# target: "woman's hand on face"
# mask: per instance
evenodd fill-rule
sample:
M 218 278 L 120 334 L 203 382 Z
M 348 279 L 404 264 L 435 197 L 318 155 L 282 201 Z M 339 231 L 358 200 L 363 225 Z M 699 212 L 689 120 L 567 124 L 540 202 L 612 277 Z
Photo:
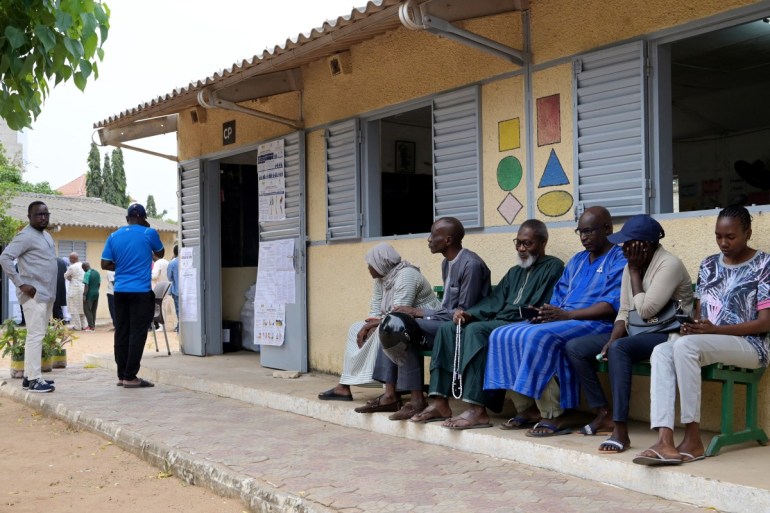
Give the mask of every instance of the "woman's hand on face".
M 680 334 L 684 335 L 705 334 L 717 334 L 719 328 L 706 319 L 707 320 L 696 320 L 692 323 L 683 323 L 680 329 Z
M 624 244 L 625 254 L 627 259 L 629 270 L 641 270 L 647 263 L 649 252 L 649 245 L 640 241 L 633 241 L 628 244 L 628 249 Z

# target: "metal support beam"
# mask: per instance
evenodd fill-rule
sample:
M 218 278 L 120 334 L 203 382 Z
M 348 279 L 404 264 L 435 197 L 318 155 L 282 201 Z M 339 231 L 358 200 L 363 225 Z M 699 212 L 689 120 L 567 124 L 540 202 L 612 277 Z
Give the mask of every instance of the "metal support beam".
M 404 26 L 412 30 L 426 30 L 441 37 L 445 37 L 477 49 L 481 50 L 518 65 L 523 66 L 530 61 L 530 53 L 509 47 L 498 42 L 453 25 L 448 19 L 462 19 L 513 11 L 522 6 L 522 2 L 512 3 L 506 7 L 507 2 L 498 0 L 487 3 L 481 3 L 474 0 L 467 1 L 457 0 L 450 2 L 433 5 L 431 1 L 418 5 L 415 0 L 408 0 L 399 7 L 399 18 Z M 440 12 L 443 16 L 439 16 L 430 11 Z
M 217 96 L 217 91 L 214 91 L 204 88 L 198 92 L 197 98 L 200 105 L 207 108 L 216 108 L 233 111 L 260 118 L 266 120 L 286 125 L 293 128 L 298 129 L 304 128 L 304 122 L 300 120 L 295 120 L 253 109 L 247 108 L 232 102 L 222 99 Z

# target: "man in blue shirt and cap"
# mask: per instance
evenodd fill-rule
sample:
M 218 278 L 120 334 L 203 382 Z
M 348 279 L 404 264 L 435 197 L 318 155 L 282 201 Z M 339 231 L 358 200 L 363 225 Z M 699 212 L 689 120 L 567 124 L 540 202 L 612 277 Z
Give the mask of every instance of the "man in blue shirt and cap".
M 102 255 L 101 265 L 102 269 L 115 272 L 114 292 L 115 302 L 115 325 L 114 348 L 118 379 L 117 385 L 126 388 L 142 388 L 155 386 L 152 383 L 137 377 L 149 326 L 154 315 L 154 294 L 151 287 L 152 254 L 162 258 L 165 250 L 156 230 L 150 228 L 145 209 L 141 204 L 136 203 L 129 206 L 126 219 L 128 224 L 112 233 L 107 240 Z

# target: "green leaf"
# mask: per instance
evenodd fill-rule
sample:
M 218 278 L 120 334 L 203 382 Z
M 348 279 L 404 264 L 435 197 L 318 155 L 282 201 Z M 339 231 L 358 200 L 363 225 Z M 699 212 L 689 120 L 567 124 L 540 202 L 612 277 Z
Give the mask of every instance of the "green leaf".
M 57 12 L 56 27 L 60 32 L 65 33 L 69 30 L 73 23 L 73 19 L 70 14 L 59 9 Z
M 85 13 L 82 13 L 80 17 L 82 21 L 82 27 L 81 32 L 82 36 L 86 38 L 94 34 L 97 25 L 97 21 L 94 15 Z
M 22 77 L 26 77 L 27 75 L 31 75 L 36 58 L 34 55 L 29 55 L 24 59 L 24 63 L 21 69 L 20 74 Z
M 81 72 L 78 72 L 74 73 L 73 78 L 75 85 L 83 92 L 86 86 L 86 79 Z
M 98 36 L 93 32 L 91 35 L 84 39 L 84 56 L 89 59 L 93 56 L 98 44 Z
M 92 71 L 92 67 L 90 62 L 84 59 L 80 61 L 79 66 L 80 72 L 83 76 L 85 80 L 86 79 L 90 76 Z
M 1 58 L 0 56 L 0 74 L 4 74 L 10 67 L 10 60 L 7 54 L 3 53 Z
M 49 28 L 39 23 L 34 29 L 35 34 L 43 45 L 45 52 L 49 52 L 55 47 L 56 43 L 56 38 L 54 32 Z
M 100 25 L 100 32 L 101 44 L 102 44 L 107 40 L 109 27 L 104 25 Z
M 17 28 L 9 25 L 5 29 L 4 33 L 13 50 L 20 48 L 27 40 L 23 30 Z
M 97 63 L 93 61 L 92 66 L 92 70 L 94 75 L 94 79 L 98 79 L 99 75 Z
M 109 21 L 109 18 L 103 7 L 103 4 L 97 2 L 94 7 L 94 15 L 96 18 L 100 25 L 108 25 Z M 105 4 L 104 7 L 108 7 Z
M 63 42 L 65 47 L 69 53 L 70 61 L 74 63 L 84 56 L 84 51 L 83 46 L 78 40 L 67 37 L 65 37 Z
M 98 57 L 100 61 L 103 61 L 104 57 L 104 50 L 101 48 L 97 48 L 96 51 Z

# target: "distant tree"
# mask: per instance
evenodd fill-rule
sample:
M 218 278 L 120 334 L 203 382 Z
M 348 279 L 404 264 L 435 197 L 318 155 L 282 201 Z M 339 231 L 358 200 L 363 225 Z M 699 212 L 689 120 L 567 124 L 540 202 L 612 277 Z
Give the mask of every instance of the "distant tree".
M 153 218 L 157 217 L 157 208 L 155 202 L 154 195 L 148 195 L 146 202 L 145 208 L 148 216 Z
M 93 80 L 98 78 L 97 57 L 100 62 L 105 57 L 101 46 L 108 36 L 110 9 L 98 0 L 57 1 L 47 0 L 0 0 L 0 115 L 13 131 L 31 126 L 33 120 L 40 114 L 42 105 L 49 92 L 49 84 L 57 85 L 71 79 L 81 91 L 85 89 L 87 80 L 93 75 Z
M 88 168 L 86 176 L 86 194 L 88 197 L 101 198 L 105 189 L 102 176 L 102 171 L 100 168 L 100 156 L 99 151 L 95 143 L 92 142 L 87 160 Z
M 15 219 L 5 214 L 11 198 L 19 192 L 30 192 L 44 194 L 59 194 L 51 188 L 48 182 L 34 183 L 26 182 L 23 178 L 23 168 L 20 161 L 8 159 L 4 146 L 0 143 L 0 243 L 4 245 L 8 243 L 16 233 L 25 223 Z
M 102 173 L 100 176 L 102 179 L 105 172 L 112 176 L 112 170 L 109 153 L 105 153 L 104 156 L 102 169 Z M 104 198 L 104 188 L 99 197 Z
M 128 196 L 126 192 L 126 178 L 123 153 L 121 148 L 117 148 L 112 151 L 112 181 L 114 201 L 110 203 L 126 208 L 130 205 Z
M 101 197 L 104 202 L 114 205 L 120 206 L 116 192 L 114 187 L 113 170 L 115 163 L 113 160 L 110 166 L 105 166 L 102 170 L 102 175 L 101 175 L 103 186 L 103 191 Z

